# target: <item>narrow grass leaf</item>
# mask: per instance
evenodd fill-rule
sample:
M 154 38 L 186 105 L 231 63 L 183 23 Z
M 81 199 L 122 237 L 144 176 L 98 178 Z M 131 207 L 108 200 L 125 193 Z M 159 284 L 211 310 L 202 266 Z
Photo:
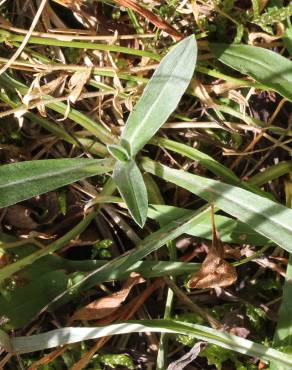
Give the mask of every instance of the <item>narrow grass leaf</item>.
M 209 213 L 209 207 L 203 207 L 203 208 L 181 217 L 163 227 L 146 238 L 134 249 L 108 262 L 92 261 L 70 261 L 58 260 L 55 267 L 63 268 L 65 263 L 66 269 L 78 268 L 89 272 L 76 280 L 72 279 L 70 286 L 46 305 L 45 309 L 54 309 L 68 302 L 74 298 L 73 292 L 79 293 L 83 291 L 91 288 L 97 284 L 110 280 L 126 278 L 132 272 L 139 272 L 142 276 L 149 277 L 161 276 L 175 274 L 193 273 L 198 270 L 199 264 L 185 264 L 178 262 L 146 261 L 142 262 L 141 260 L 170 241 L 185 233 Z M 0 273 L 0 281 L 1 281 L 24 268 L 30 268 L 29 265 L 43 257 L 52 263 L 54 262 L 48 254 L 53 252 L 63 245 L 65 240 L 67 242 L 76 236 L 77 232 L 83 230 L 85 220 L 87 225 L 93 218 L 96 213 L 92 213 L 89 219 L 82 220 L 82 225 L 77 225 L 72 231 L 42 250 L 37 250 L 18 261 L 10 265 L 3 268 Z M 14 304 L 19 298 L 17 288 L 13 299 L 5 304 L 16 309 L 18 305 Z M 25 276 L 32 276 L 24 271 L 20 272 Z M 18 318 L 9 317 L 17 322 Z M 15 322 L 11 322 L 12 327 Z M 7 312 L 9 308 L 7 305 Z
M 286 48 L 291 56 L 292 56 L 292 25 L 289 25 L 289 26 L 286 30 L 283 37 L 283 43 Z
M 68 327 L 54 330 L 41 334 L 19 337 L 12 337 L 10 340 L 10 346 L 12 349 L 12 353 L 28 353 L 45 349 L 52 348 L 62 345 L 74 343 L 86 340 L 95 339 L 106 336 L 134 333 L 137 332 L 162 332 L 166 333 L 190 335 L 200 340 L 215 344 L 224 348 L 230 349 L 239 353 L 254 357 L 255 356 L 267 361 L 277 361 L 279 364 L 292 366 L 292 356 L 249 340 L 201 325 L 184 323 L 179 321 L 163 319 L 164 320 L 149 320 L 131 321 L 99 327 Z
M 19 271 L 32 264 L 36 261 L 56 251 L 67 244 L 71 240 L 75 238 L 80 234 L 81 234 L 94 218 L 98 211 L 87 214 L 76 226 L 74 226 L 71 230 L 61 237 L 44 248 L 38 249 L 34 252 L 29 254 L 24 257 L 13 262 L 5 266 L 0 269 L 0 283 Z
M 113 179 L 115 182 L 121 195 L 126 203 L 130 213 L 139 226 L 142 227 L 144 226 L 147 216 L 148 203 L 147 190 L 141 173 L 137 165 L 133 159 L 129 161 L 125 162 L 118 161 L 115 166 L 113 174 Z
M 254 185 L 250 183 L 243 181 L 233 173 L 230 169 L 219 162 L 207 154 L 197 149 L 181 143 L 171 140 L 163 138 L 158 137 L 157 139 L 156 137 L 151 140 L 151 143 L 165 148 L 171 150 L 184 156 L 199 162 L 199 163 L 226 182 L 244 188 L 262 196 L 271 197 L 271 195 L 265 192 L 258 188 Z
M 210 212 L 210 207 L 204 206 L 198 210 L 194 211 L 189 215 L 185 215 L 166 225 L 157 231 L 151 234 L 147 237 L 137 246 L 132 250 L 108 262 L 102 266 L 97 266 L 97 268 L 89 272 L 86 276 L 76 283 L 72 285 L 57 298 L 54 303 L 66 298 L 71 291 L 92 283 L 96 284 L 115 279 L 118 277 L 125 276 L 125 272 L 130 270 L 135 264 L 139 264 L 143 258 L 157 250 L 170 241 L 185 233 L 203 218 Z M 152 272 L 149 265 L 149 270 L 140 270 L 141 275 Z M 170 265 L 167 273 L 172 274 L 172 269 Z M 197 270 L 197 264 L 194 269 Z M 156 270 L 154 266 L 152 270 Z M 34 255 L 38 253 L 39 252 L 35 252 Z M 137 272 L 136 268 L 134 271 Z
M 183 94 L 187 88 L 194 72 L 197 55 L 197 50 L 196 41 L 194 36 L 189 36 L 177 44 L 162 60 L 146 87 L 141 98 L 132 111 L 127 121 L 126 126 L 122 134 L 122 141 L 129 147 L 131 156 L 136 155 L 139 150 L 145 145 L 165 122 L 177 106 Z
M 266 198 L 261 197 L 246 190 L 214 180 L 195 175 L 181 170 L 175 170 L 148 159 L 144 158 L 141 163 L 144 170 L 184 188 L 202 198 L 245 223 L 258 232 L 274 242 L 286 250 L 292 252 L 292 226 L 291 222 L 292 216 L 292 210 L 282 205 L 276 203 Z
M 21 278 L 27 281 L 35 280 L 40 276 L 53 270 L 66 270 L 67 273 L 72 273 L 77 271 L 82 272 L 86 272 L 91 271 L 106 264 L 107 260 L 71 260 L 60 256 L 56 254 L 50 254 L 40 258 L 37 262 L 30 265 L 23 269 L 19 274 Z M 116 271 L 116 275 L 112 275 L 111 279 L 105 277 L 105 281 L 120 279 L 122 280 L 127 278 L 131 272 L 137 272 L 146 277 L 156 277 L 174 274 L 174 275 L 187 274 L 195 271 L 201 265 L 198 263 L 176 262 L 170 261 L 152 261 L 139 261 L 133 264 L 127 269 L 123 271 Z M 13 255 L 17 255 L 21 259 L 40 249 L 38 247 L 29 243 L 23 249 L 23 245 L 9 249 L 8 253 L 12 252 Z M 14 242 L 18 239 L 4 233 L 0 233 L 0 247 L 1 249 L 4 243 Z M 16 287 L 14 291 L 18 289 Z
M 252 77 L 258 82 L 277 92 L 284 97 L 285 97 L 292 102 L 292 93 L 291 89 L 292 81 L 292 61 L 282 56 L 278 53 L 259 47 L 244 45 L 212 44 L 211 43 L 210 48 L 212 52 L 221 62 L 242 73 Z
M 256 232 L 249 226 L 237 220 L 224 216 L 215 214 L 215 223 L 222 241 L 226 243 L 243 244 L 249 244 L 259 246 L 264 245 L 268 243 L 268 239 Z M 182 216 L 191 213 L 192 210 L 163 205 L 150 205 L 148 211 L 148 217 L 156 220 L 165 224 L 169 223 Z M 201 222 L 195 225 L 186 232 L 189 235 L 205 239 L 212 240 L 212 228 L 210 222 L 210 215 L 208 214 Z
M 291 303 L 292 297 L 292 254 L 290 254 L 288 265 L 286 272 L 285 282 L 283 290 L 282 303 L 278 314 L 278 318 L 277 325 L 274 336 L 273 345 L 275 348 L 279 348 L 284 351 L 291 353 L 292 343 L 292 320 L 291 322 L 292 314 L 292 307 Z M 288 370 L 292 368 L 284 365 L 280 365 L 276 362 L 272 362 L 270 370 Z
M 114 159 L 109 159 L 97 160 L 96 159 L 55 159 L 31 161 L 26 161 L 0 166 L 0 207 L 5 207 L 30 198 L 56 189 L 87 177 L 93 176 L 111 171 L 114 165 Z
M 249 183 L 252 185 L 256 186 L 260 186 L 280 177 L 290 172 L 292 172 L 292 160 L 288 161 L 283 161 L 271 166 L 267 168 L 263 171 L 258 173 L 249 179 Z

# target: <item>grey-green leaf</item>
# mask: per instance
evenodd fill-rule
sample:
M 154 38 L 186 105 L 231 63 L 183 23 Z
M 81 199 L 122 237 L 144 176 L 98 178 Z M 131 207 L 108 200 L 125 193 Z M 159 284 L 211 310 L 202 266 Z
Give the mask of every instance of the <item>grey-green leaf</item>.
M 269 88 L 277 92 L 284 97 L 291 101 L 292 101 L 292 92 L 291 88 L 292 84 L 292 61 L 282 56 L 278 53 L 259 47 L 244 45 L 212 44 L 211 43 L 210 48 L 212 52 L 221 62 L 242 73 L 252 77 L 257 81 L 263 84 Z
M 128 152 L 125 148 L 120 145 L 112 144 L 113 145 L 108 145 L 107 148 L 109 152 L 115 159 L 119 161 L 126 162 L 130 160 L 130 157 Z
M 166 180 L 184 188 L 202 198 L 243 222 L 249 225 L 250 227 L 290 252 L 292 252 L 292 210 L 282 205 L 241 188 L 230 185 L 214 180 L 195 175 L 181 170 L 175 170 L 145 158 L 142 161 L 142 168 L 146 171 L 159 176 Z
M 125 162 L 118 161 L 115 166 L 113 174 L 113 178 L 117 186 L 120 193 L 128 207 L 130 213 L 136 222 L 140 227 L 143 227 L 147 218 L 148 202 L 147 190 L 141 173 L 137 165 L 134 160 L 129 160 L 131 161 Z
M 134 108 L 129 117 L 122 135 L 122 141 L 130 146 L 131 156 L 134 156 L 151 138 L 166 121 L 170 115 L 176 108 L 183 94 L 187 88 L 193 75 L 197 57 L 197 50 L 196 41 L 194 36 L 189 36 L 177 44 L 162 60 L 146 87 L 141 98 Z
M 111 171 L 114 165 L 114 159 L 104 159 L 98 160 L 92 159 L 81 158 L 77 159 L 57 159 L 30 161 L 21 162 L 0 166 L 0 208 L 5 207 L 30 198 L 56 189 L 79 180 L 83 178 L 105 173 Z

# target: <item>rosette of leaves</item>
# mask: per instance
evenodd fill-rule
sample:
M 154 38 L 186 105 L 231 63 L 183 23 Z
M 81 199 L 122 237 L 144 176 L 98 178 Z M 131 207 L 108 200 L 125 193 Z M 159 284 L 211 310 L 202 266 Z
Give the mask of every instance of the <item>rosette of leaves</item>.
M 113 179 L 133 218 L 140 227 L 144 225 L 146 220 L 148 207 L 148 201 L 147 190 L 140 170 L 135 160 L 136 155 L 153 136 L 166 121 L 177 106 L 182 96 L 186 90 L 193 75 L 196 63 L 197 55 L 197 49 L 195 37 L 192 35 L 179 42 L 162 60 L 146 87 L 140 99 L 130 114 L 118 145 L 109 145 L 108 149 L 111 154 L 117 161 L 113 173 Z

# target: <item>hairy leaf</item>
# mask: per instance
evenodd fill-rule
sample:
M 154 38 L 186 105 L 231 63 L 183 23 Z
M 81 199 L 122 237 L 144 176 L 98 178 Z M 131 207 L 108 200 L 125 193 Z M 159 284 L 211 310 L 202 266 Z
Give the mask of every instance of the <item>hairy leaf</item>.
M 129 161 L 125 162 L 118 161 L 115 166 L 113 174 L 113 178 L 116 184 L 121 195 L 125 201 L 128 207 L 130 213 L 139 226 L 143 227 L 146 220 L 147 214 L 148 203 L 147 190 L 141 173 L 139 169 L 134 160 Z
M 30 198 L 56 189 L 87 177 L 105 173 L 112 170 L 115 161 L 111 159 L 98 160 L 90 159 L 50 159 L 48 160 L 26 161 L 0 166 L 0 208 L 5 207 Z
M 212 52 L 221 62 L 242 73 L 252 77 L 257 81 L 263 84 L 269 88 L 276 91 L 281 95 L 292 101 L 292 93 L 291 89 L 292 79 L 292 61 L 272 51 L 258 47 L 246 45 L 211 44 L 210 47 Z
M 146 87 L 141 98 L 134 108 L 129 117 L 122 135 L 122 143 L 129 148 L 131 157 L 136 155 L 139 150 L 148 142 L 157 131 L 166 121 L 170 115 L 175 109 L 181 98 L 188 86 L 195 68 L 197 55 L 197 50 L 196 41 L 194 36 L 189 36 L 177 44 L 162 60 Z
M 126 149 L 119 145 L 111 144 L 113 145 L 108 145 L 107 148 L 110 154 L 117 160 L 124 162 L 125 162 L 131 159 L 130 158 L 128 153 Z

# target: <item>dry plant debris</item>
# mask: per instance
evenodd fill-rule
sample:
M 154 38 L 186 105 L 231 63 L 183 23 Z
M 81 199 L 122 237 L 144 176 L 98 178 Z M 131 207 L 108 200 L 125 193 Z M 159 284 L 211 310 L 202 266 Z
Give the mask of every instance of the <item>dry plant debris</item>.
M 0 369 L 131 369 L 284 370 L 292 368 L 291 345 L 291 276 L 292 228 L 291 224 L 292 192 L 291 136 L 292 132 L 292 6 L 290 0 L 31 0 L 0 0 L 0 324 Z M 17 355 L 5 352 L 5 343 L 15 337 L 30 340 L 34 334 L 47 333 L 58 341 L 66 329 L 74 337 L 76 329 L 104 328 L 105 336 L 52 348 Z M 151 105 L 135 123 L 133 119 L 141 98 L 147 103 L 149 89 L 152 95 Z M 120 193 L 112 180 L 112 174 L 117 162 L 122 170 Z M 128 332 L 118 336 L 108 328 L 123 322 Z M 175 55 L 170 71 L 162 69 L 163 56 Z M 138 129 L 135 143 L 130 141 L 133 127 Z M 159 76 L 150 87 L 149 81 L 157 71 Z M 144 326 L 139 334 L 134 333 L 136 325 Z M 175 106 L 168 108 L 176 94 Z M 151 127 L 150 139 L 144 140 Z M 167 98 L 160 100 L 165 90 Z

